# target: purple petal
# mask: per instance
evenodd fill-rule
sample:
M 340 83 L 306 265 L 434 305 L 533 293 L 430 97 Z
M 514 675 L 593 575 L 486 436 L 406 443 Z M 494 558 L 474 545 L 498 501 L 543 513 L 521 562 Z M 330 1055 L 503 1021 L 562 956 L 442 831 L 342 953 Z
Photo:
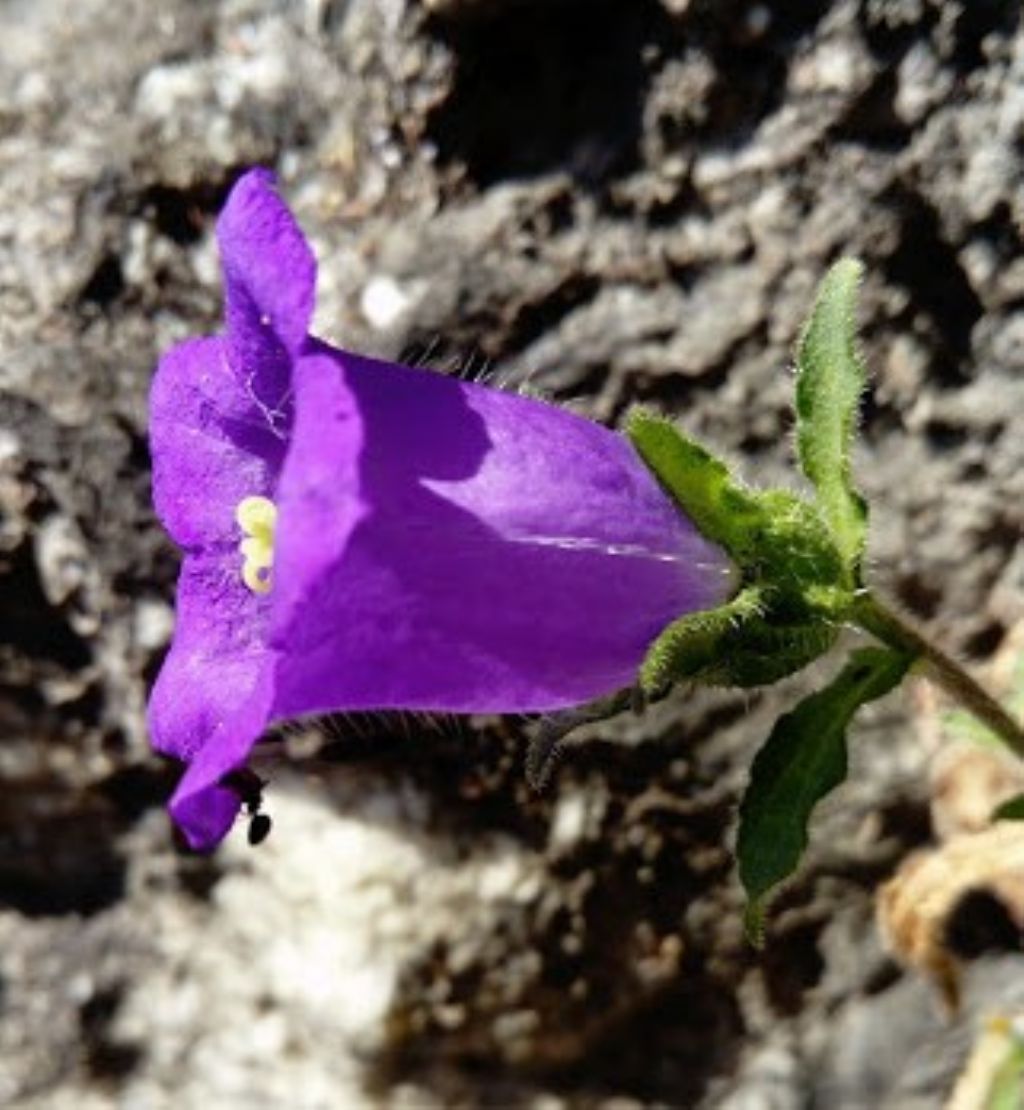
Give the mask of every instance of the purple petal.
M 176 542 L 187 549 L 228 540 L 233 532 L 235 507 L 244 496 L 269 493 L 281 464 L 286 443 L 272 432 L 227 364 L 225 343 L 218 337 L 186 341 L 171 349 L 160 362 L 150 395 L 150 438 L 153 463 L 153 494 L 156 511 Z
M 715 605 L 733 588 L 727 559 L 679 514 L 626 441 L 613 432 L 549 405 L 435 375 L 321 348 L 319 354 L 303 359 L 296 377 L 297 426 L 279 489 L 279 558 L 274 571 L 288 604 L 274 603 L 273 642 L 279 653 L 275 714 L 290 715 L 333 709 L 397 707 L 465 712 L 539 711 L 577 704 L 632 683 L 648 646 L 665 625 L 683 613 Z M 335 477 L 334 524 L 321 477 L 307 479 L 303 472 L 336 445 L 317 422 L 333 391 L 337 410 L 348 412 L 350 392 L 358 402 L 364 450 Z M 319 489 L 318 528 L 299 537 L 314 489 Z M 367 508 L 353 528 L 353 505 Z
M 287 504 L 287 523 L 278 528 L 275 546 L 276 573 L 273 602 L 273 626 L 286 629 L 305 620 L 310 583 L 324 580 L 342 562 L 353 531 L 368 510 L 360 485 L 360 459 L 364 446 L 362 417 L 335 359 L 328 354 L 316 354 L 299 360 L 293 372 L 296 392 L 303 397 L 303 406 L 296 413 L 286 469 L 282 473 L 276 494 L 279 510 Z
M 171 815 L 191 849 L 200 852 L 211 851 L 229 833 L 239 813 L 241 802 L 237 792 L 217 782 L 218 776 L 212 776 L 197 762 L 190 766 L 169 805 Z M 198 778 L 205 783 L 212 782 L 216 784 L 192 791 L 187 785 L 188 778 Z M 211 758 L 216 754 L 214 749 L 208 749 Z
M 274 175 L 259 168 L 247 173 L 237 181 L 219 218 L 216 228 L 225 278 L 227 337 L 230 362 L 258 403 L 270 414 L 283 411 L 290 392 L 290 360 L 305 344 L 314 307 L 316 270 L 315 258 L 293 216 L 274 189 Z
M 246 757 L 268 722 L 272 691 L 272 656 L 267 649 L 268 600 L 251 593 L 241 582 L 235 550 L 186 558 L 179 583 L 176 635 L 150 698 L 148 723 L 153 745 L 158 750 L 191 764 L 171 802 L 171 810 L 193 847 L 209 847 L 223 836 L 239 808 L 237 796 L 217 785 L 224 774 L 244 764 Z

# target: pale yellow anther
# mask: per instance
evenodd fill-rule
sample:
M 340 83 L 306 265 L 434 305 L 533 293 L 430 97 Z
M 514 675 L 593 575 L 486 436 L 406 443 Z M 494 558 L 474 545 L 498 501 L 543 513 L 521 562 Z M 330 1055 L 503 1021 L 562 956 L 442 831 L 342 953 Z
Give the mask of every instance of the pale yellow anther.
M 249 496 L 240 501 L 236 508 L 235 519 L 245 535 L 238 547 L 243 559 L 242 578 L 248 589 L 257 594 L 266 594 L 272 589 L 272 569 L 274 558 L 274 536 L 278 511 L 272 501 L 262 496 Z
M 263 534 L 272 537 L 277 517 L 277 510 L 275 504 L 268 498 L 261 496 L 253 495 L 242 499 L 237 506 L 235 516 L 237 522 L 244 532 L 252 536 Z
M 265 566 L 258 566 L 247 561 L 242 566 L 242 578 L 245 585 L 254 593 L 263 595 L 269 593 L 272 587 L 272 581 L 270 568 Z
M 245 561 L 259 567 L 267 567 L 273 564 L 273 546 L 272 537 L 260 536 L 249 536 L 240 543 L 239 549 Z

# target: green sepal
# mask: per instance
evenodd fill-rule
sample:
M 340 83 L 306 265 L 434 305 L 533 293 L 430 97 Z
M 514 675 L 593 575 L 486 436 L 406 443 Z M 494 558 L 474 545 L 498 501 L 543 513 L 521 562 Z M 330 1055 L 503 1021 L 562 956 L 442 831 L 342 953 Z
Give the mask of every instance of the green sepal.
M 694 680 L 717 685 L 749 687 L 767 684 L 800 670 L 831 647 L 840 624 L 846 619 L 854 597 L 833 539 L 817 508 L 794 493 L 779 489 L 750 491 L 732 476 L 726 464 L 679 431 L 671 422 L 642 410 L 631 412 L 626 428 L 637 450 L 666 490 L 706 538 L 723 546 L 736 566 L 738 591 L 732 600 L 717 609 L 685 615 L 666 628 L 653 643 L 640 669 L 640 686 L 651 697 L 677 681 Z
M 743 590 L 729 602 L 716 609 L 687 614 L 672 623 L 660 634 L 648 651 L 639 674 L 640 687 L 648 697 L 657 696 L 674 682 L 683 679 L 714 681 L 723 657 L 723 644 L 730 631 L 746 627 L 763 612 L 763 600 L 759 589 L 751 587 Z
M 846 730 L 857 708 L 890 692 L 903 679 L 910 662 L 908 657 L 886 649 L 871 647 L 854 651 L 843 670 L 828 686 L 804 699 L 796 708 L 780 718 L 753 762 L 749 784 L 740 806 L 737 850 L 740 878 L 748 899 L 744 920 L 748 937 L 757 947 L 763 943 L 765 901 L 770 892 L 796 870 L 807 843 L 809 818 L 817 803 L 845 779 L 847 771 Z
M 627 418 L 626 431 L 637 451 L 673 499 L 705 538 L 723 547 L 742 573 L 742 585 L 765 585 L 771 594 L 782 594 L 799 608 L 804 600 L 815 611 L 821 598 L 831 596 L 830 611 L 846 606 L 851 596 L 844 583 L 843 564 L 831 535 L 816 507 L 793 493 L 782 489 L 748 490 L 732 476 L 727 465 L 702 446 L 684 435 L 671 421 L 637 408 Z M 807 598 L 808 589 L 818 600 Z
M 797 346 L 796 412 L 798 457 L 803 471 L 815 487 L 821 512 L 829 527 L 852 585 L 860 584 L 861 564 L 866 540 L 867 505 L 853 484 L 850 457 L 860 401 L 866 382 L 865 366 L 857 350 L 856 297 L 863 270 L 862 264 L 854 259 L 842 259 L 830 269 L 819 289 L 814 307 Z
M 792 617 L 820 615 L 826 611 L 832 616 L 844 616 L 853 594 L 845 585 L 842 562 L 831 536 L 815 506 L 787 490 L 769 489 L 752 495 L 759 516 L 746 527 L 744 547 L 738 554 L 730 549 L 730 553 L 737 559 L 746 580 L 765 584 L 786 608 Z
M 769 615 L 752 622 L 747 628 L 733 631 L 722 640 L 722 654 L 718 671 L 708 675 L 705 680 L 714 685 L 748 688 L 771 684 L 801 670 L 829 650 L 838 636 L 838 626 L 825 621 L 809 621 L 802 623 L 784 624 Z
M 640 671 L 640 686 L 646 696 L 653 698 L 665 691 L 674 681 L 688 680 L 723 686 L 751 687 L 769 684 L 802 668 L 828 650 L 837 636 L 837 626 L 824 620 L 783 623 L 772 611 L 772 593 L 757 587 L 746 587 L 729 602 L 716 609 L 688 614 L 669 625 L 649 649 Z
M 703 536 L 726 549 L 736 559 L 750 547 L 750 530 L 763 516 L 755 494 L 747 490 L 733 478 L 727 466 L 701 445 L 685 436 L 671 421 L 642 408 L 634 408 L 627 415 L 626 433 L 640 456 Z

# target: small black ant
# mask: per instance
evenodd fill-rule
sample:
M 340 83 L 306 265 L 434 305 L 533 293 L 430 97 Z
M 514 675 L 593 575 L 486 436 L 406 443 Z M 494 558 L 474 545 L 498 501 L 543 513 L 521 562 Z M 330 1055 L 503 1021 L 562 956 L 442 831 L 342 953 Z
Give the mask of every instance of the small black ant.
M 248 768 L 242 768 L 225 775 L 221 780 L 221 784 L 235 792 L 242 804 L 249 819 L 247 838 L 249 845 L 256 846 L 266 840 L 272 830 L 272 818 L 261 811 L 263 800 L 263 790 L 268 783 Z
M 247 833 L 248 843 L 252 846 L 260 845 L 269 835 L 272 828 L 272 820 L 269 815 L 262 813 L 254 813 L 250 812 L 250 821 Z

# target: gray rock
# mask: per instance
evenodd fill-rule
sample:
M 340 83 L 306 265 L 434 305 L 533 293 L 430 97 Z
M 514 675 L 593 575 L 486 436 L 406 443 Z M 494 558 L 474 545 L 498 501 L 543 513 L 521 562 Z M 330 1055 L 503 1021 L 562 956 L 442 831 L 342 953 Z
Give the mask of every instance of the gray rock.
M 524 386 L 612 421 L 636 400 L 659 406 L 720 447 L 750 480 L 791 482 L 791 350 L 819 276 L 840 252 L 865 257 L 862 327 L 874 378 L 856 469 L 874 504 L 871 574 L 952 648 L 980 660 L 1024 613 L 1021 266 L 1024 33 L 1016 6 L 981 0 L 822 0 L 802 5 L 656 0 L 575 3 L 190 0 L 6 0 L 0 75 L 0 1103 L 26 1107 L 691 1106 L 938 1105 L 986 1000 L 1006 1001 L 991 976 L 972 980 L 971 1010 L 942 1034 L 923 987 L 886 963 L 871 925 L 872 888 L 926 834 L 924 756 L 897 695 L 858 724 L 851 783 L 820 814 L 806 868 L 780 901 L 765 955 L 745 948 L 729 854 L 734 808 L 751 756 L 781 705 L 830 672 L 825 663 L 783 690 L 740 700 L 725 692 L 676 696 L 643 716 L 590 728 L 569 747 L 548 795 L 532 796 L 520 775 L 524 731 L 515 723 L 359 718 L 286 733 L 264 751 L 274 835 L 252 852 L 240 830 L 212 860 L 177 851 L 161 808 L 175 776 L 147 750 L 143 703 L 167 639 L 177 560 L 149 507 L 145 398 L 157 354 L 178 339 L 217 327 L 221 291 L 211 223 L 235 175 L 252 163 L 272 164 L 320 256 L 319 332 L 338 343 Z

